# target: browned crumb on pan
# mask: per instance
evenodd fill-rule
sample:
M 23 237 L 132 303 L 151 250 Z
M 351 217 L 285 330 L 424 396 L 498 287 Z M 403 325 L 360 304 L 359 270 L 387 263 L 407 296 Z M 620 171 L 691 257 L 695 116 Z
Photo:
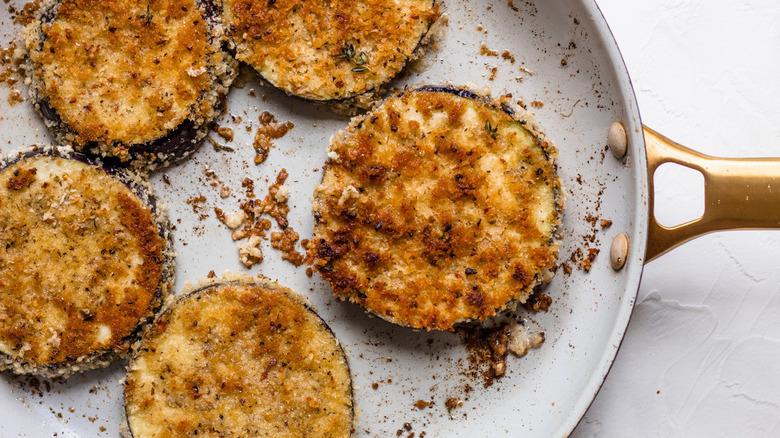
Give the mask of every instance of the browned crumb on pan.
M 269 186 L 267 196 L 261 201 L 255 198 L 255 186 L 254 181 L 248 178 L 242 182 L 246 198 L 240 202 L 238 211 L 231 213 L 226 213 L 220 208 L 213 209 L 217 218 L 232 231 L 232 240 L 241 241 L 238 245 L 240 259 L 245 266 L 250 267 L 263 261 L 263 255 L 261 247 L 262 242 L 268 239 L 267 232 L 272 228 L 272 222 L 269 217 L 274 220 L 281 231 L 271 233 L 270 239 L 272 248 L 282 251 L 282 258 L 297 266 L 302 265 L 305 259 L 303 254 L 295 249 L 300 235 L 290 227 L 287 217 L 289 210 L 288 201 L 289 189 L 285 182 L 289 175 L 283 168 L 277 175 L 274 183 Z M 304 242 L 300 243 L 305 247 Z
M 587 256 L 579 262 L 580 264 L 586 272 L 590 271 L 593 262 L 600 251 L 599 249 L 595 248 L 587 248 Z
M 249 198 L 255 198 L 254 187 L 254 181 L 250 178 L 246 178 L 242 181 L 241 186 L 245 189 L 246 197 Z
M 431 401 L 427 401 L 420 399 L 415 402 L 414 405 L 418 410 L 422 410 L 431 406 L 434 403 Z
M 500 54 L 496 51 L 489 49 L 486 44 L 482 44 L 480 48 L 480 55 L 492 57 L 498 57 Z
M 536 348 L 542 345 L 545 339 L 544 332 L 532 333 L 521 323 L 510 320 L 505 320 L 493 326 L 486 326 L 474 324 L 466 324 L 458 329 L 463 344 L 467 351 L 469 367 L 465 374 L 474 379 L 482 378 L 485 388 L 490 386 L 506 374 L 507 356 L 511 353 L 516 356 L 524 356 L 529 349 Z
M 467 350 L 470 365 L 468 373 L 474 377 L 482 377 L 484 386 L 488 387 L 505 374 L 507 357 L 509 352 L 508 347 L 510 330 L 508 322 L 494 327 L 466 326 L 460 330 L 463 343 Z
M 304 261 L 304 255 L 295 249 L 295 244 L 299 238 L 299 234 L 289 227 L 280 232 L 275 232 L 271 233 L 271 243 L 272 247 L 282 252 L 282 258 L 289 261 L 296 266 L 300 266 Z
M 510 61 L 513 65 L 514 64 L 516 60 L 514 56 L 507 50 L 506 50 L 501 53 L 501 57 L 502 59 Z
M 552 302 L 552 299 L 549 295 L 545 294 L 538 290 L 536 290 L 529 296 L 528 300 L 524 303 L 524 307 L 529 311 L 538 312 L 540 311 L 547 312 Z
M 217 134 L 225 140 L 228 141 L 232 141 L 234 138 L 234 131 L 232 128 L 228 127 L 221 126 L 217 126 L 216 129 Z
M 7 86 L 11 90 L 8 97 L 8 103 L 11 105 L 25 101 L 20 90 L 15 87 L 23 80 L 24 74 L 22 70 L 22 66 L 24 59 L 22 53 L 18 48 L 16 40 L 10 42 L 7 47 L 0 47 L 0 84 Z
M 583 246 L 575 248 L 568 258 L 568 263 L 563 263 L 562 266 L 566 274 L 570 274 L 573 270 L 573 266 L 586 272 L 590 271 L 596 258 L 600 251 L 596 246 L 600 244 L 599 233 L 612 226 L 612 220 L 600 217 L 597 213 L 588 212 L 585 216 L 585 221 L 589 226 L 587 232 L 581 235 L 578 239 Z M 600 208 L 602 191 L 600 191 L 598 200 L 596 203 L 596 211 Z M 580 176 L 577 180 L 582 185 Z
M 8 10 L 11 14 L 14 24 L 21 25 L 26 25 L 32 22 L 35 18 L 36 14 L 40 8 L 41 4 L 41 0 L 37 0 L 25 3 L 20 10 L 13 5 L 9 5 Z
M 287 215 L 290 211 L 287 201 L 289 191 L 288 187 L 284 184 L 288 176 L 286 169 L 282 169 L 277 176 L 275 183 L 270 186 L 267 195 L 261 204 L 262 212 L 266 213 L 270 216 L 275 219 L 279 227 L 283 229 L 288 227 Z
M 197 196 L 193 196 L 187 199 L 186 203 L 191 206 L 193 212 L 197 215 L 199 220 L 203 220 L 208 217 L 204 209 L 204 205 L 206 201 L 206 196 L 201 195 Z
M 445 407 L 447 410 L 451 415 L 454 410 L 463 406 L 463 401 L 460 399 L 456 397 L 449 397 L 445 402 Z
M 490 75 L 488 79 L 490 81 L 494 81 L 496 77 L 498 71 L 498 67 L 494 66 L 491 66 L 489 67 Z
M 256 154 L 254 160 L 255 164 L 262 164 L 267 158 L 271 148 L 274 147 L 274 140 L 281 138 L 289 132 L 295 125 L 291 122 L 278 123 L 274 115 L 268 112 L 263 112 L 259 117 L 260 125 L 255 135 L 253 144 Z

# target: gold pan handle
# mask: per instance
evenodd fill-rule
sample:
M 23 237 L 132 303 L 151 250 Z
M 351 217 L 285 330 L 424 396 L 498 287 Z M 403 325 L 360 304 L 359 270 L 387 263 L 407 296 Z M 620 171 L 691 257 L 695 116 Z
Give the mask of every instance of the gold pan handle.
M 711 157 L 697 152 L 678 144 L 644 126 L 644 136 L 648 161 L 649 213 L 648 239 L 645 259 L 646 263 L 674 248 L 694 238 L 711 232 L 736 229 L 765 229 L 780 228 L 780 159 L 761 158 L 735 159 Z M 705 211 L 701 218 L 671 228 L 660 225 L 654 215 L 654 188 L 653 177 L 657 168 L 663 163 L 675 163 L 701 172 L 704 177 L 705 197 Z

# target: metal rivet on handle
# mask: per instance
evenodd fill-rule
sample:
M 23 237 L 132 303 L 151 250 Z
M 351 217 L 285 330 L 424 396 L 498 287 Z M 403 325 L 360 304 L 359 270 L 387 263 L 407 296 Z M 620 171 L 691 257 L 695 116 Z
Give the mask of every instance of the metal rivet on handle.
M 611 265 L 614 270 L 620 270 L 625 264 L 628 253 L 629 245 L 628 238 L 623 234 L 619 234 L 613 239 L 610 250 L 610 255 Z
M 622 123 L 618 122 L 613 122 L 609 129 L 608 136 L 608 147 L 616 158 L 620 159 L 624 157 L 627 151 L 627 137 L 625 129 Z

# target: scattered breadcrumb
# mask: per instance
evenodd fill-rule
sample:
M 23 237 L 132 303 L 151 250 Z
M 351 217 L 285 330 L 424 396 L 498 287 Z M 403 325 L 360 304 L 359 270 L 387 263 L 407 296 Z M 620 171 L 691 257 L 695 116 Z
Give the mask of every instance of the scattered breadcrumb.
M 484 44 L 482 44 L 480 48 L 480 55 L 495 57 L 499 56 L 498 52 L 494 51 L 490 49 Z
M 424 409 L 434 404 L 432 403 L 434 402 L 429 402 L 421 399 L 414 403 L 414 405 L 415 407 L 420 410 Z
M 234 132 L 232 128 L 227 127 L 223 127 L 219 126 L 221 127 L 217 127 L 217 132 L 221 137 L 227 141 L 232 141 L 234 137 Z
M 280 124 L 276 120 L 275 116 L 268 112 L 263 112 L 259 117 L 260 125 L 256 133 L 253 144 L 256 154 L 254 161 L 258 165 L 264 162 L 267 158 L 270 150 L 274 145 L 273 141 L 282 137 L 294 127 L 293 122 L 287 122 Z
M 594 261 L 600 250 L 595 248 L 588 248 L 586 253 L 588 253 L 586 258 L 580 261 L 580 264 L 586 272 L 589 272 L 592 266 L 592 262 Z
M 281 251 L 282 251 L 282 258 L 289 261 L 296 266 L 303 264 L 305 258 L 303 254 L 295 250 L 295 244 L 299 238 L 299 234 L 290 228 L 286 228 L 281 232 L 271 232 L 271 243 L 272 247 Z
M 259 246 L 262 241 L 261 237 L 258 235 L 251 235 L 247 241 L 238 245 L 239 255 L 240 260 L 245 266 L 250 267 L 263 261 L 263 256 L 261 248 Z
M 532 348 L 536 348 L 542 345 L 545 340 L 545 334 L 541 332 L 534 334 L 529 333 L 527 329 L 522 324 L 516 324 L 510 328 L 508 350 L 517 356 L 523 356 Z
M 505 321 L 491 327 L 476 325 L 465 325 L 459 329 L 463 343 L 467 350 L 471 369 L 470 374 L 474 377 L 482 376 L 484 387 L 489 387 L 498 379 L 505 375 L 507 359 L 509 353 L 519 356 L 524 356 L 530 349 L 540 347 L 546 338 L 543 332 L 531 333 L 522 323 L 515 321 Z
M 268 189 L 268 193 L 262 201 L 255 200 L 254 183 L 251 179 L 247 178 L 242 182 L 246 198 L 240 204 L 240 209 L 232 213 L 226 213 L 220 208 L 214 208 L 215 216 L 232 231 L 232 237 L 234 241 L 250 239 L 238 245 L 240 259 L 245 266 L 250 267 L 263 261 L 263 255 L 260 247 L 261 241 L 267 238 L 267 231 L 271 229 L 272 223 L 266 216 L 273 218 L 282 232 L 271 232 L 270 240 L 272 248 L 282 251 L 282 258 L 289 261 L 296 266 L 302 265 L 306 257 L 294 248 L 299 238 L 299 234 L 289 227 L 287 216 L 290 210 L 288 205 L 289 187 L 284 184 L 289 175 L 283 168 L 278 174 L 274 183 Z M 308 244 L 308 239 L 301 242 L 304 247 Z

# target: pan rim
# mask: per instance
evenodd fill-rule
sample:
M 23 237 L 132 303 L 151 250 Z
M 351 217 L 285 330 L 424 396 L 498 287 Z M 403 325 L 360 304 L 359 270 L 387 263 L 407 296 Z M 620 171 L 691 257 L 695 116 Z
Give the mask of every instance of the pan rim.
M 625 61 L 613 33 L 596 0 L 585 0 L 582 5 L 588 13 L 598 32 L 596 36 L 611 61 L 608 66 L 618 81 L 617 87 L 620 91 L 621 104 L 628 116 L 623 122 L 628 138 L 628 152 L 623 165 L 629 167 L 636 183 L 633 195 L 636 207 L 633 213 L 629 238 L 631 244 L 625 267 L 615 275 L 627 275 L 626 286 L 621 296 L 620 305 L 616 312 L 616 318 L 606 348 L 597 362 L 597 367 L 585 386 L 571 414 L 564 419 L 555 436 L 568 437 L 583 419 L 604 383 L 613 365 L 628 328 L 638 293 L 643 271 L 647 241 L 647 229 L 649 224 L 647 159 L 638 102 Z

